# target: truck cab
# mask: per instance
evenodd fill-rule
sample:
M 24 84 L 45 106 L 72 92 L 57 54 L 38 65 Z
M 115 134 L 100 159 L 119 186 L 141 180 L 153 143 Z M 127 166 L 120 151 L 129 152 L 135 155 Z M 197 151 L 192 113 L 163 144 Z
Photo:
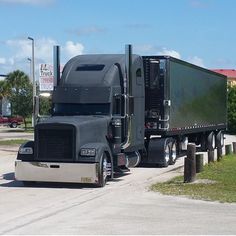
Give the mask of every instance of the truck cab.
M 30 181 L 65 182 L 88 183 L 94 183 L 100 186 L 104 186 L 106 182 L 107 178 L 112 178 L 115 171 L 119 171 L 123 168 L 133 167 L 139 164 L 140 158 L 139 150 L 144 149 L 144 86 L 142 58 L 137 55 L 133 55 L 127 50 L 126 56 L 122 54 L 106 55 L 83 55 L 72 58 L 65 66 L 59 83 L 54 89 L 52 98 L 53 104 L 51 117 L 37 124 L 35 128 L 35 140 L 25 143 L 20 147 L 16 162 L 16 179 L 26 182 Z

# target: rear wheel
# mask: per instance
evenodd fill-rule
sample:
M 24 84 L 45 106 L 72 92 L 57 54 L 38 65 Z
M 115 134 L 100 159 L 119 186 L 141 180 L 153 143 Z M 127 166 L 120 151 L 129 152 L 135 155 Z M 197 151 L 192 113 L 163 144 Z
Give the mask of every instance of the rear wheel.
M 164 148 L 164 162 L 163 166 L 166 167 L 168 166 L 170 162 L 170 158 L 171 152 L 170 145 L 168 144 L 166 144 Z
M 170 165 L 174 165 L 177 159 L 177 146 L 176 141 L 172 141 L 174 142 L 170 143 L 170 148 L 171 152 L 170 155 L 170 159 L 169 163 Z

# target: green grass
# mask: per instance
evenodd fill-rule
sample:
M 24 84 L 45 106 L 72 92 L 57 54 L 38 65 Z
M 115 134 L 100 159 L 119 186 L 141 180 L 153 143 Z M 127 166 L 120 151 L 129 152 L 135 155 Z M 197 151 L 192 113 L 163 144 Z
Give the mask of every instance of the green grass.
M 3 145 L 21 145 L 21 144 L 26 142 L 30 140 L 22 139 L 13 139 L 11 140 L 4 140 L 0 141 L 0 146 Z
M 232 155 L 228 156 L 225 156 L 220 162 L 216 162 L 212 164 L 205 166 L 203 172 L 197 175 L 197 180 L 207 180 L 200 183 L 183 183 L 183 176 L 176 177 L 169 181 L 164 183 L 158 183 L 151 186 L 151 190 L 160 192 L 160 193 L 168 195 L 176 195 L 187 196 L 194 199 L 208 200 L 211 201 L 227 202 L 231 203 L 236 202 L 236 155 Z

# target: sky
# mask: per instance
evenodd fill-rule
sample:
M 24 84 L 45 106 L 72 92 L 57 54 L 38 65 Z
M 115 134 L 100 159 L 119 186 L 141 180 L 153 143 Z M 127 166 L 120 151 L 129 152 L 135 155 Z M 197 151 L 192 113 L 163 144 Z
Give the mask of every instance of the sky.
M 227 69 L 236 69 L 236 29 L 235 25 L 236 19 L 236 0 L 231 0 L 0 0 L 0 74 L 6 74 L 14 70 L 19 69 L 29 74 L 30 70 L 31 47 L 31 41 L 26 38 L 30 37 L 34 38 L 35 46 L 35 65 L 36 71 L 39 63 L 52 63 L 53 45 L 59 45 L 61 49 L 61 61 L 64 65 L 71 57 L 82 54 L 113 53 L 124 53 L 125 44 L 133 44 L 133 53 L 143 55 L 170 55 L 203 67 L 214 69 L 220 68 Z

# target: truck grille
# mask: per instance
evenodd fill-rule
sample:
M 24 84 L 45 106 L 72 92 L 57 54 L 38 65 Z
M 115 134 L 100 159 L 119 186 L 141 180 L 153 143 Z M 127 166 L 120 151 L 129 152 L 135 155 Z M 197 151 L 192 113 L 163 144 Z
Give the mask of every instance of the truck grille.
M 74 159 L 74 153 L 73 155 L 75 149 L 74 144 L 74 133 L 72 127 L 66 127 L 62 126 L 64 127 L 50 128 L 41 128 L 43 129 L 38 128 L 36 132 L 37 142 L 37 148 L 36 146 L 37 154 L 37 159 L 43 160 L 60 161 L 70 161 Z

